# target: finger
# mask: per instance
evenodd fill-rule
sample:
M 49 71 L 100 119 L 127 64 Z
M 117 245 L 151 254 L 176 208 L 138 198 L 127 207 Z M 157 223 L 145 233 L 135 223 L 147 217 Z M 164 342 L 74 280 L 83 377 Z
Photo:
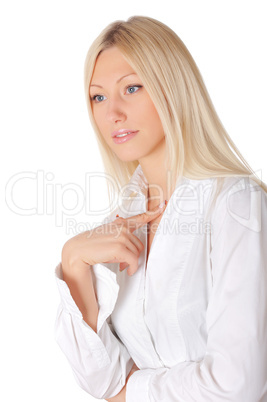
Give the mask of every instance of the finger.
M 144 248 L 144 246 L 140 239 L 138 237 L 131 233 L 129 233 L 129 237 L 130 239 L 135 245 L 138 249 L 140 253 L 141 253 Z
M 144 246 L 140 239 L 129 231 L 129 229 L 125 223 L 125 219 L 124 218 L 120 218 L 122 223 L 121 224 L 119 227 L 117 225 L 115 226 L 117 234 L 116 235 L 116 239 L 118 238 L 121 232 L 125 232 L 133 244 L 138 248 L 139 252 L 143 252 L 142 251 L 144 248 Z M 135 225 L 133 230 L 137 229 Z
M 138 247 L 134 244 L 128 239 L 127 239 L 122 243 L 125 244 L 126 247 L 136 255 L 139 257 L 140 252 L 139 251 Z
M 140 252 L 140 251 L 131 241 L 127 239 L 126 243 L 125 241 L 125 246 L 131 251 L 139 258 Z M 128 262 L 123 262 L 119 264 L 120 270 L 121 271 L 122 271 L 127 267 L 129 266 Z M 130 235 L 134 237 L 134 235 L 131 235 L 130 233 Z
M 129 267 L 127 270 L 127 274 L 130 276 L 134 274 L 137 271 L 138 267 L 138 256 L 133 253 L 128 249 L 123 246 L 122 247 L 118 247 L 118 249 L 116 257 L 115 257 L 119 262 L 127 264 L 126 267 L 129 266 Z
M 122 271 L 127 267 L 130 265 L 126 262 L 123 262 L 119 264 L 120 269 L 119 267 L 120 271 Z
M 138 255 L 132 252 L 122 244 L 117 244 L 114 250 L 114 257 L 110 260 L 104 262 L 109 263 L 118 263 L 123 264 L 123 269 L 124 269 L 129 266 L 128 270 L 127 271 L 128 275 L 132 275 L 133 274 L 137 271 L 138 267 Z
M 161 203 L 151 210 L 128 218 L 124 218 L 124 220 L 128 229 L 132 232 L 138 228 L 149 222 L 154 219 L 161 214 L 165 210 L 167 203 L 165 199 L 165 203 Z
M 124 243 L 126 247 L 139 257 L 140 255 L 140 254 L 144 248 L 144 246 L 143 244 L 137 237 L 130 233 L 128 233 L 128 235 L 130 238 L 131 239 L 126 239 L 125 243 Z M 105 262 L 110 263 L 116 263 L 120 261 L 116 258 L 113 259 Z M 123 263 L 120 263 L 120 268 L 124 269 L 129 265 L 128 262 L 124 265 L 122 266 Z

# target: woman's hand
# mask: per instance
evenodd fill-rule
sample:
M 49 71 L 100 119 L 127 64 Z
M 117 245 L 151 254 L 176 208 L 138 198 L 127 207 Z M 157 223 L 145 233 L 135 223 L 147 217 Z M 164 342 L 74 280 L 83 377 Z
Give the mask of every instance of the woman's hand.
M 106 401 L 111 402 L 126 402 L 126 389 L 127 383 L 130 377 L 135 371 L 139 370 L 139 368 L 134 364 L 129 374 L 126 379 L 126 382 L 124 386 L 120 392 L 115 396 L 111 398 L 107 399 L 106 400 Z
M 133 231 L 154 219 L 162 213 L 167 205 L 163 204 L 159 209 L 159 205 L 150 211 L 127 218 L 116 218 L 113 222 L 102 225 L 92 230 L 83 232 L 68 240 L 64 245 L 62 251 L 62 264 L 66 270 L 72 270 L 72 267 L 87 267 L 99 263 L 120 263 L 120 269 L 122 270 L 129 266 L 127 271 L 128 275 L 132 275 L 138 270 L 138 259 L 144 247 L 143 243 L 132 233 Z
M 131 232 L 154 219 L 164 211 L 165 205 L 161 208 L 157 207 L 153 210 L 128 218 L 119 218 L 112 222 L 100 226 L 90 231 L 85 231 L 70 239 L 64 245 L 62 251 L 62 267 L 63 279 L 68 286 L 73 299 L 81 313 L 85 322 L 97 333 L 97 326 L 99 307 L 92 272 L 89 266 L 99 263 L 114 263 L 119 262 L 121 270 L 125 269 L 129 264 L 128 275 L 132 275 L 138 270 L 138 261 L 140 254 L 144 247 L 141 241 Z

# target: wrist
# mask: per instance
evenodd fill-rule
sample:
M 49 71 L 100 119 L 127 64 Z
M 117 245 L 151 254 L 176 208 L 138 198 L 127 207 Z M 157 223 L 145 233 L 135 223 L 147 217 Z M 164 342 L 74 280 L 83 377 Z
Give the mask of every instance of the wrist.
M 61 256 L 62 269 L 63 273 L 70 275 L 75 274 L 75 277 L 78 273 L 82 275 L 83 272 L 88 271 L 88 269 L 92 266 L 88 264 L 81 260 L 77 254 L 73 252 L 69 246 L 64 245 Z

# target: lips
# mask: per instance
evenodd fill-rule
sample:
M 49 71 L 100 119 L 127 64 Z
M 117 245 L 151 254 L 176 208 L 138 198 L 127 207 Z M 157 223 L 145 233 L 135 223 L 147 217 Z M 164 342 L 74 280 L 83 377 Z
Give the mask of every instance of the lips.
M 136 130 L 126 129 L 122 129 L 115 131 L 111 134 L 113 138 L 115 137 L 120 138 L 127 137 L 125 136 L 133 133 L 134 133 L 138 132 Z
M 139 131 L 129 131 L 123 130 L 126 132 L 122 133 L 120 133 L 118 134 L 123 136 L 120 137 L 115 135 L 113 138 L 114 143 L 117 144 L 122 144 L 130 140 L 137 135 Z M 124 135 L 122 135 L 123 133 Z

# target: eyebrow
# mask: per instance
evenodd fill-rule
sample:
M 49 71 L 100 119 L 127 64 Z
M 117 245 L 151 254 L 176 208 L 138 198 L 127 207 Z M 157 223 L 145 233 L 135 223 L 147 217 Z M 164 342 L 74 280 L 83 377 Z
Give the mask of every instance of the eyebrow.
M 118 83 L 124 78 L 130 75 L 134 75 L 132 74 L 138 75 L 135 73 L 131 73 L 127 74 L 121 77 L 117 80 L 117 84 Z M 91 84 L 90 87 L 95 86 L 95 87 L 104 88 L 102 86 L 95 84 Z

